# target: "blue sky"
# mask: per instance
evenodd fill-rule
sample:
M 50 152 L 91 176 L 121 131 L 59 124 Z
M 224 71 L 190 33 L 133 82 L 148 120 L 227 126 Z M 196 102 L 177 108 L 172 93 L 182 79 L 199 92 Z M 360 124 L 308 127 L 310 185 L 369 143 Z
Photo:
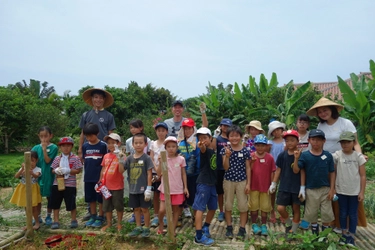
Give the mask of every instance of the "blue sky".
M 297 84 L 310 80 L 314 82 L 335 81 L 337 75 L 347 79 L 350 73 L 369 71 L 369 59 L 375 59 L 375 18 L 373 14 L 375 4 L 374 0 L 352 1 L 328 1 L 324 0 L 304 1 L 299 0 L 275 1 L 225 1 L 217 0 L 195 1 L 125 1 L 117 0 L 107 1 L 85 0 L 24 1 L 2 0 L 0 4 L 0 85 L 5 86 L 22 80 L 35 79 L 49 82 L 49 86 L 54 86 L 58 94 L 62 95 L 64 91 L 70 90 L 72 95 L 76 95 L 79 89 L 88 85 L 102 88 L 106 85 L 125 89 L 130 81 L 136 81 L 141 87 L 151 82 L 154 86 L 167 88 L 175 95 L 183 99 L 204 94 L 209 81 L 214 85 L 219 84 L 248 83 L 249 74 L 258 78 L 262 72 L 269 79 L 273 71 L 277 73 L 280 85 L 293 79 Z

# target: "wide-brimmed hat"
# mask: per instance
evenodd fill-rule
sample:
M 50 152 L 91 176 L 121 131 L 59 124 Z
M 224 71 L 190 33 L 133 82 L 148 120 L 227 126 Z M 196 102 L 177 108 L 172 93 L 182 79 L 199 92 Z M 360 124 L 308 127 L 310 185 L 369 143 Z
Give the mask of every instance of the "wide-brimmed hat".
M 336 107 L 337 111 L 340 112 L 344 108 L 343 106 L 332 101 L 324 97 L 323 97 L 317 101 L 306 113 L 307 115 L 312 116 L 317 116 L 317 108 L 321 107 L 332 106 Z
M 247 130 L 251 127 L 253 127 L 260 131 L 261 131 L 262 134 L 265 134 L 265 132 L 262 127 L 261 122 L 257 120 L 252 120 L 254 121 L 250 121 L 250 123 L 245 126 L 246 131 Z
M 105 98 L 104 105 L 103 103 L 103 108 L 106 108 L 112 105 L 114 101 L 114 99 L 112 95 L 107 91 L 99 88 L 89 88 L 91 89 L 87 89 L 82 95 L 84 100 L 88 105 L 93 106 L 92 99 L 92 94 L 94 91 L 101 92 L 104 94 Z
M 268 127 L 269 129 L 268 133 L 268 137 L 271 137 L 273 131 L 278 128 L 282 128 L 284 131 L 286 127 L 286 124 L 284 123 L 282 123 L 278 121 L 271 121 L 273 122 L 269 123 Z

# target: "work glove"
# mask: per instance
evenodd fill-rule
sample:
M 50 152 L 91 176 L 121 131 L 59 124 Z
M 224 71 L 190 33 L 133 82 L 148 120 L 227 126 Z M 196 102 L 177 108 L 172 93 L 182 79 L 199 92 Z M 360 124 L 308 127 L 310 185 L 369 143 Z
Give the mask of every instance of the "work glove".
M 70 174 L 70 170 L 71 172 L 70 168 L 63 168 L 59 171 L 61 171 L 62 175 Z
M 298 197 L 302 203 L 304 201 L 306 197 L 305 190 L 305 186 L 300 186 L 300 189 Z
M 272 182 L 269 188 L 268 193 L 269 194 L 273 194 L 276 190 L 276 184 L 277 186 L 276 182 Z
M 94 188 L 97 193 L 100 193 L 99 186 L 100 188 L 101 183 L 99 182 L 95 184 Z
M 144 199 L 147 203 L 148 200 L 149 202 L 152 196 L 152 186 L 147 186 L 147 188 L 144 193 Z
M 203 102 L 201 102 L 200 106 L 199 104 L 200 110 L 200 111 L 202 114 L 206 112 L 206 104 Z
M 55 174 L 59 175 L 63 175 L 63 172 L 61 168 L 59 167 L 55 169 Z

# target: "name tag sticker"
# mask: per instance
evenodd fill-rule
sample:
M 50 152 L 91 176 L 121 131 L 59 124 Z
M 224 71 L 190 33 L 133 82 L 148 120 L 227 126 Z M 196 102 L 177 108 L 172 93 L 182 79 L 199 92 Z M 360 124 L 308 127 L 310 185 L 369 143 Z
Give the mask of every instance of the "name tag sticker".
M 143 164 L 143 160 L 139 160 L 138 162 L 139 164 Z
M 265 159 L 260 159 L 260 163 L 265 163 Z
M 327 158 L 326 155 L 324 155 L 320 157 L 322 158 L 320 159 L 325 160 Z
M 175 165 L 175 167 L 179 167 L 180 166 L 177 162 Z
M 243 157 L 243 154 L 242 153 L 238 153 L 238 157 Z

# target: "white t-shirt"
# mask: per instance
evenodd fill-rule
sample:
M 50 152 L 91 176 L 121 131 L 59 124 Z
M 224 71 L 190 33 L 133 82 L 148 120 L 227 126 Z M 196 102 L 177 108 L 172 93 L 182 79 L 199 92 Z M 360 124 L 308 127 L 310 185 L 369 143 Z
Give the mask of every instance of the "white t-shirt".
M 345 131 L 349 131 L 353 133 L 356 133 L 357 131 L 353 124 L 350 120 L 340 117 L 339 117 L 337 121 L 334 124 L 330 125 L 326 124 L 328 123 L 319 123 L 317 127 L 317 129 L 321 130 L 325 133 L 326 141 L 324 145 L 323 149 L 331 153 L 333 153 L 339 150 L 341 150 L 341 146 L 339 142 L 338 144 L 340 134 L 344 132 Z
M 160 152 L 165 150 L 165 147 L 163 143 L 162 144 L 158 146 L 158 145 L 157 141 L 152 141 L 151 144 L 150 150 L 154 152 L 154 156 L 152 160 L 154 161 L 156 167 L 159 163 L 159 162 L 158 158 L 160 154 Z M 156 173 L 155 169 L 153 169 L 153 173 Z
M 337 171 L 335 188 L 336 186 L 336 192 L 339 194 L 354 196 L 358 195 L 360 191 L 360 182 L 359 167 L 363 165 L 366 161 L 362 153 L 359 153 L 355 151 L 349 155 L 343 153 L 341 149 L 332 154 Z

